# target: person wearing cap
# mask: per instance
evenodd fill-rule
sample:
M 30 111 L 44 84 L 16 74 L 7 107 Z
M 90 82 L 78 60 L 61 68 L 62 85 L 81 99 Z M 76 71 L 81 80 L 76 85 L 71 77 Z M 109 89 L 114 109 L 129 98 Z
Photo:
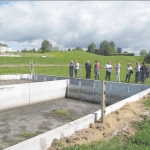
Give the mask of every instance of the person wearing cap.
M 76 60 L 76 62 L 74 66 L 74 68 L 76 79 L 78 76 L 79 64 L 78 60 Z
M 126 68 L 126 77 L 125 82 L 129 82 L 128 83 L 130 82 L 130 77 L 133 72 L 132 68 L 130 63 L 129 62 Z
M 69 65 L 69 74 L 71 78 L 73 78 L 73 74 L 74 64 L 72 60 Z
M 136 64 L 136 65 L 134 69 L 135 71 L 135 83 L 139 82 L 140 80 L 140 75 L 141 75 L 140 71 L 140 67 L 141 67 L 137 61 Z
M 99 79 L 99 75 L 100 75 L 99 71 L 101 67 L 97 59 L 95 62 L 94 70 L 95 76 L 95 80 Z
M 142 61 L 142 64 L 140 68 L 141 72 L 141 80 L 144 85 L 146 78 L 146 72 L 147 68 L 144 61 L 143 63 Z
M 85 64 L 86 74 L 86 79 L 90 79 L 91 77 L 91 70 L 92 66 L 90 62 L 91 61 L 87 61 Z
M 109 63 L 105 65 L 106 75 L 105 80 L 106 80 L 110 81 L 110 77 L 112 69 L 112 65 L 111 65 L 110 61 L 107 62 Z
M 116 78 L 116 82 L 120 82 L 120 68 L 121 66 L 119 62 L 117 60 L 115 66 L 116 73 L 115 71 Z

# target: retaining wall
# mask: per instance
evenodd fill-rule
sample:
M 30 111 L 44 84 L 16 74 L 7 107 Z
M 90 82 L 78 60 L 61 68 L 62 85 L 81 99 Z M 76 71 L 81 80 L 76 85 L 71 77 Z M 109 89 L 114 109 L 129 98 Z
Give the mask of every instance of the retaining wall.
M 69 80 L 62 80 L 60 81 L 56 81 L 40 82 L 32 83 L 16 84 L 10 85 L 0 86 L 0 110 L 4 110 L 13 108 L 18 107 L 25 106 L 41 102 L 45 101 L 52 100 L 60 98 L 64 98 L 66 94 L 66 88 L 68 81 Z M 59 91 L 59 95 L 58 93 Z

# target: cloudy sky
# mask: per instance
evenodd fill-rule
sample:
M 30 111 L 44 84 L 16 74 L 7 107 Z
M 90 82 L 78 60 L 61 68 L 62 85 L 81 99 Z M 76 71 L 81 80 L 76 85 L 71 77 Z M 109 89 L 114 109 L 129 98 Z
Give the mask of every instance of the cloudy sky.
M 111 41 L 115 41 L 116 47 L 121 47 L 123 51 L 134 52 L 137 56 L 142 48 L 143 49 L 150 50 L 150 1 L 11 1 L 5 2 L 0 1 L 0 43 L 5 43 L 15 51 L 17 50 L 21 50 L 25 48 L 29 49 L 33 47 L 37 49 L 40 47 L 43 40 L 46 39 L 51 42 L 54 48 L 56 46 L 61 48 L 61 49 L 78 47 L 82 47 L 86 49 L 90 43 L 94 42 L 99 49 L 100 42 L 104 40 Z

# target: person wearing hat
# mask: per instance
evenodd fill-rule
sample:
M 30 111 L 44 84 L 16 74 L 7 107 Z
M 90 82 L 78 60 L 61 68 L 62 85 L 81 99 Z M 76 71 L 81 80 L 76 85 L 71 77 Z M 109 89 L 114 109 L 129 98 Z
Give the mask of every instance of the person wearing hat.
M 126 68 L 126 77 L 125 82 L 129 82 L 128 83 L 130 82 L 130 77 L 133 72 L 132 68 L 130 63 L 129 62 Z
M 99 79 L 99 75 L 100 75 L 99 71 L 101 67 L 97 59 L 95 62 L 94 70 L 95 76 L 95 80 Z
M 71 61 L 69 65 L 69 74 L 71 78 L 73 78 L 73 74 L 74 64 L 72 60 Z

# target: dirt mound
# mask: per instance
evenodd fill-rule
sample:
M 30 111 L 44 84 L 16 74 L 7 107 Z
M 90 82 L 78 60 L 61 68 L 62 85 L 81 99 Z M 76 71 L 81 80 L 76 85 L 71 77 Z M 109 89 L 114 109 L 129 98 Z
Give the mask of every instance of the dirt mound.
M 91 123 L 89 128 L 84 129 L 77 132 L 71 136 L 62 138 L 61 140 L 54 139 L 52 144 L 50 148 L 47 150 L 55 150 L 57 149 L 61 150 L 62 148 L 62 146 L 71 146 L 77 144 L 89 144 L 94 141 L 97 141 L 108 140 L 117 135 L 121 132 L 128 138 L 133 135 L 134 135 L 136 131 L 134 127 L 133 129 L 132 122 L 135 121 L 141 121 L 142 118 L 139 116 L 142 114 L 149 114 L 150 112 L 148 112 L 143 104 L 143 101 L 149 97 L 150 97 L 150 94 L 145 97 L 144 97 L 140 100 L 136 102 L 131 103 L 127 103 L 120 109 L 113 112 L 105 117 L 105 123 L 101 123 L 101 121 L 100 120 L 95 123 L 92 124 Z

